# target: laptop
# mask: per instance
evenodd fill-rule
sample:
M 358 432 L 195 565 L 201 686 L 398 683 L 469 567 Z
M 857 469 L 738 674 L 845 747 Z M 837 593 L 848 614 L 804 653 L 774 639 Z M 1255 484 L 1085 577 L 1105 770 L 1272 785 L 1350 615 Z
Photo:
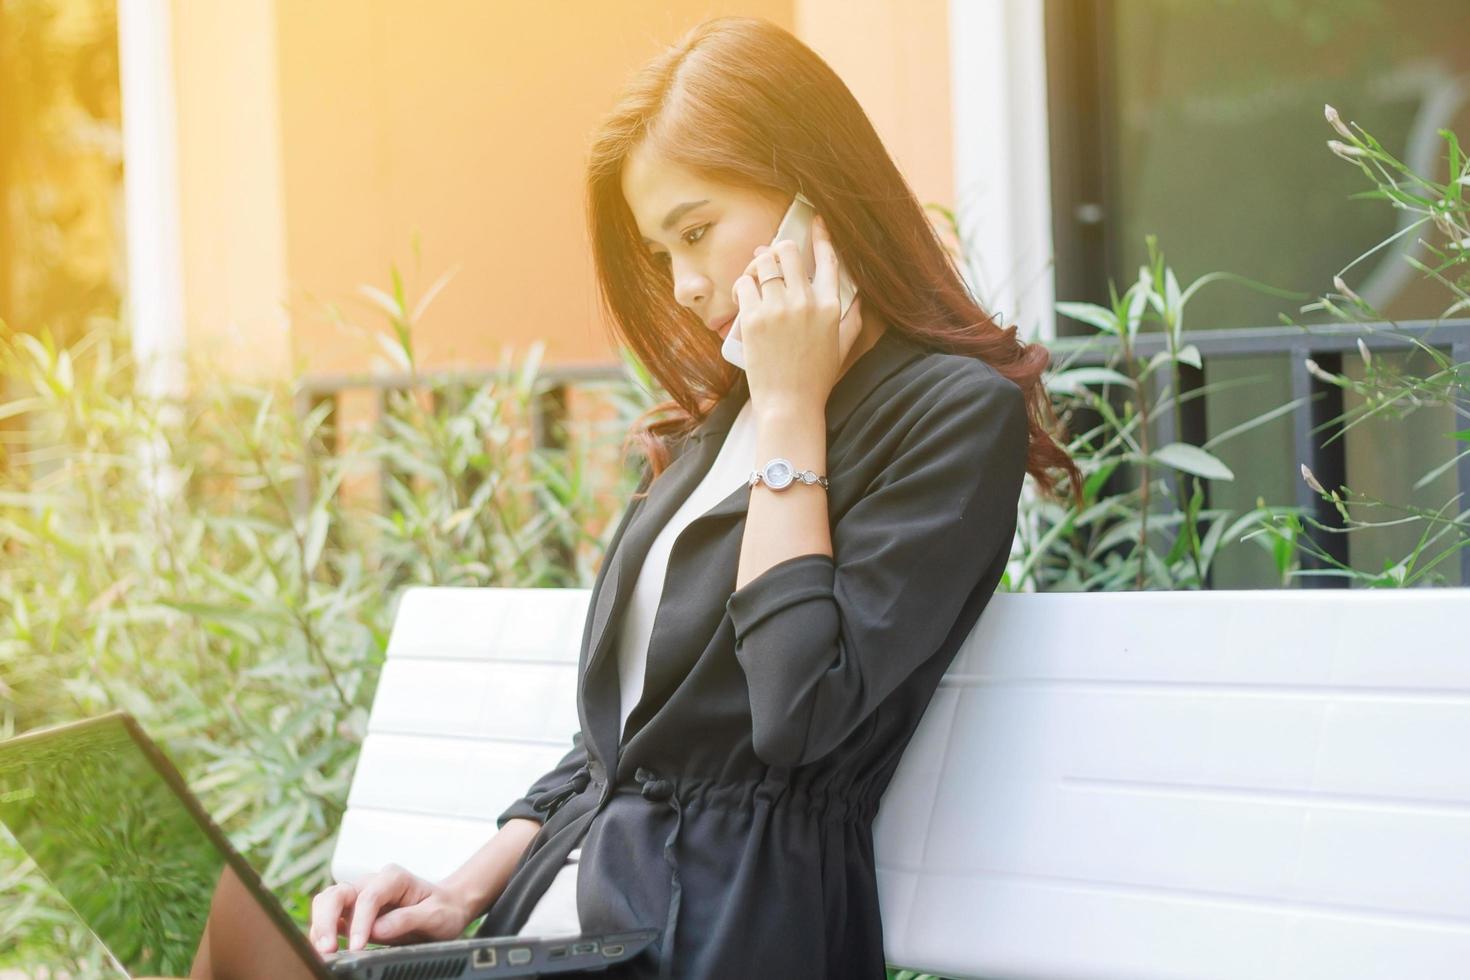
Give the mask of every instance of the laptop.
M 102 944 L 118 968 L 130 977 L 269 977 L 284 980 L 413 980 L 444 977 L 506 978 L 593 974 L 633 959 L 658 938 L 658 929 L 572 936 L 472 938 L 319 954 L 260 878 L 208 816 L 171 762 L 126 711 L 33 731 L 0 742 L 0 820 Z

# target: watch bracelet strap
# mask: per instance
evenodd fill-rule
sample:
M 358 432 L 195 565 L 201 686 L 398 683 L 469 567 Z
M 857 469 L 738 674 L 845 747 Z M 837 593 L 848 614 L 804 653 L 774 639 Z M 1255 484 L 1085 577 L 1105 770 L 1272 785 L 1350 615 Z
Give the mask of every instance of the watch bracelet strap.
M 829 488 L 828 477 L 816 474 L 813 470 L 794 471 L 792 477 L 792 484 L 788 484 L 787 487 L 799 483 L 810 485 L 818 485 L 825 489 Z M 748 479 L 748 485 L 752 488 L 765 483 L 763 469 L 754 469 Z

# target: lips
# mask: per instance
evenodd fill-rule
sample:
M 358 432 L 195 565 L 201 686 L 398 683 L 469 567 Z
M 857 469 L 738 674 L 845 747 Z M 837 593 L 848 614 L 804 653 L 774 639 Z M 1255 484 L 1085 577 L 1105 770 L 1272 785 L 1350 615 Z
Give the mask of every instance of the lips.
M 723 339 L 726 335 L 737 314 L 731 314 L 730 316 L 711 326 L 712 329 Z

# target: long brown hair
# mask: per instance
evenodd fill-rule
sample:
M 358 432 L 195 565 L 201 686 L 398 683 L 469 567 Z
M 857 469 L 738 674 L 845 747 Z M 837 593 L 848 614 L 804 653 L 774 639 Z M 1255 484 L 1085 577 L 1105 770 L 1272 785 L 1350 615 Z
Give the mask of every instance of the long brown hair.
M 648 255 L 620 184 L 629 153 L 644 143 L 663 158 L 716 183 L 744 187 L 788 199 L 800 190 L 813 202 L 863 299 L 863 310 L 876 310 L 889 325 L 926 348 L 981 358 L 1018 385 L 1026 397 L 1030 434 L 1027 469 L 1044 493 L 1056 499 L 1058 478 L 1048 471 L 1057 467 L 1069 475 L 1073 500 L 1081 507 L 1081 472 L 1049 430 L 1062 431 L 1040 377 L 1051 359 L 1045 346 L 1017 341 L 1015 325 L 1000 329 L 969 293 L 953 258 L 848 87 L 818 55 L 789 32 L 764 19 L 732 16 L 707 19 L 637 72 L 592 139 L 587 182 L 588 219 L 601 300 L 616 331 L 672 398 L 641 414 L 627 440 L 641 447 L 655 477 L 671 462 L 671 446 L 691 433 L 739 378 L 739 370 L 719 356 L 720 341 L 694 313 L 675 302 L 667 272 Z

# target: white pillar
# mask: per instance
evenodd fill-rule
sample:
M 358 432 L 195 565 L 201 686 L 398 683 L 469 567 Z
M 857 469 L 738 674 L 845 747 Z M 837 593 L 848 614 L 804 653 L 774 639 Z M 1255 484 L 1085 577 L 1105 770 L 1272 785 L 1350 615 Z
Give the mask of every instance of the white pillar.
M 1021 340 L 1048 342 L 1056 337 L 1054 255 L 1052 236 L 1045 37 L 1043 0 L 949 0 L 956 210 L 968 263 L 966 271 L 971 290 L 1002 327 L 1016 323 Z M 1034 543 L 1040 533 L 1035 506 L 1038 495 L 1029 482 L 1022 492 L 1020 533 Z M 1012 560 L 1007 564 L 1013 589 L 1018 589 L 1019 549 L 1013 544 Z
M 132 336 L 133 355 L 138 366 L 136 385 L 139 395 L 148 398 L 182 394 L 185 388 L 183 283 L 173 66 L 169 0 L 120 0 L 117 6 L 122 107 L 127 256 L 125 312 Z M 164 509 L 175 505 L 184 479 L 170 459 L 165 439 L 158 435 L 134 447 L 146 468 L 146 484 Z M 160 405 L 161 422 L 177 421 L 178 404 Z
M 972 290 L 1002 325 L 1017 324 L 1022 338 L 1048 340 L 1055 338 L 1054 285 L 1043 0 L 949 0 L 956 206 L 969 263 L 967 271 Z
M 131 329 L 134 357 L 139 361 L 139 389 L 142 394 L 180 393 L 183 387 L 184 315 L 175 98 L 169 0 L 119 0 L 117 6 L 124 147 L 127 265 L 125 312 Z

